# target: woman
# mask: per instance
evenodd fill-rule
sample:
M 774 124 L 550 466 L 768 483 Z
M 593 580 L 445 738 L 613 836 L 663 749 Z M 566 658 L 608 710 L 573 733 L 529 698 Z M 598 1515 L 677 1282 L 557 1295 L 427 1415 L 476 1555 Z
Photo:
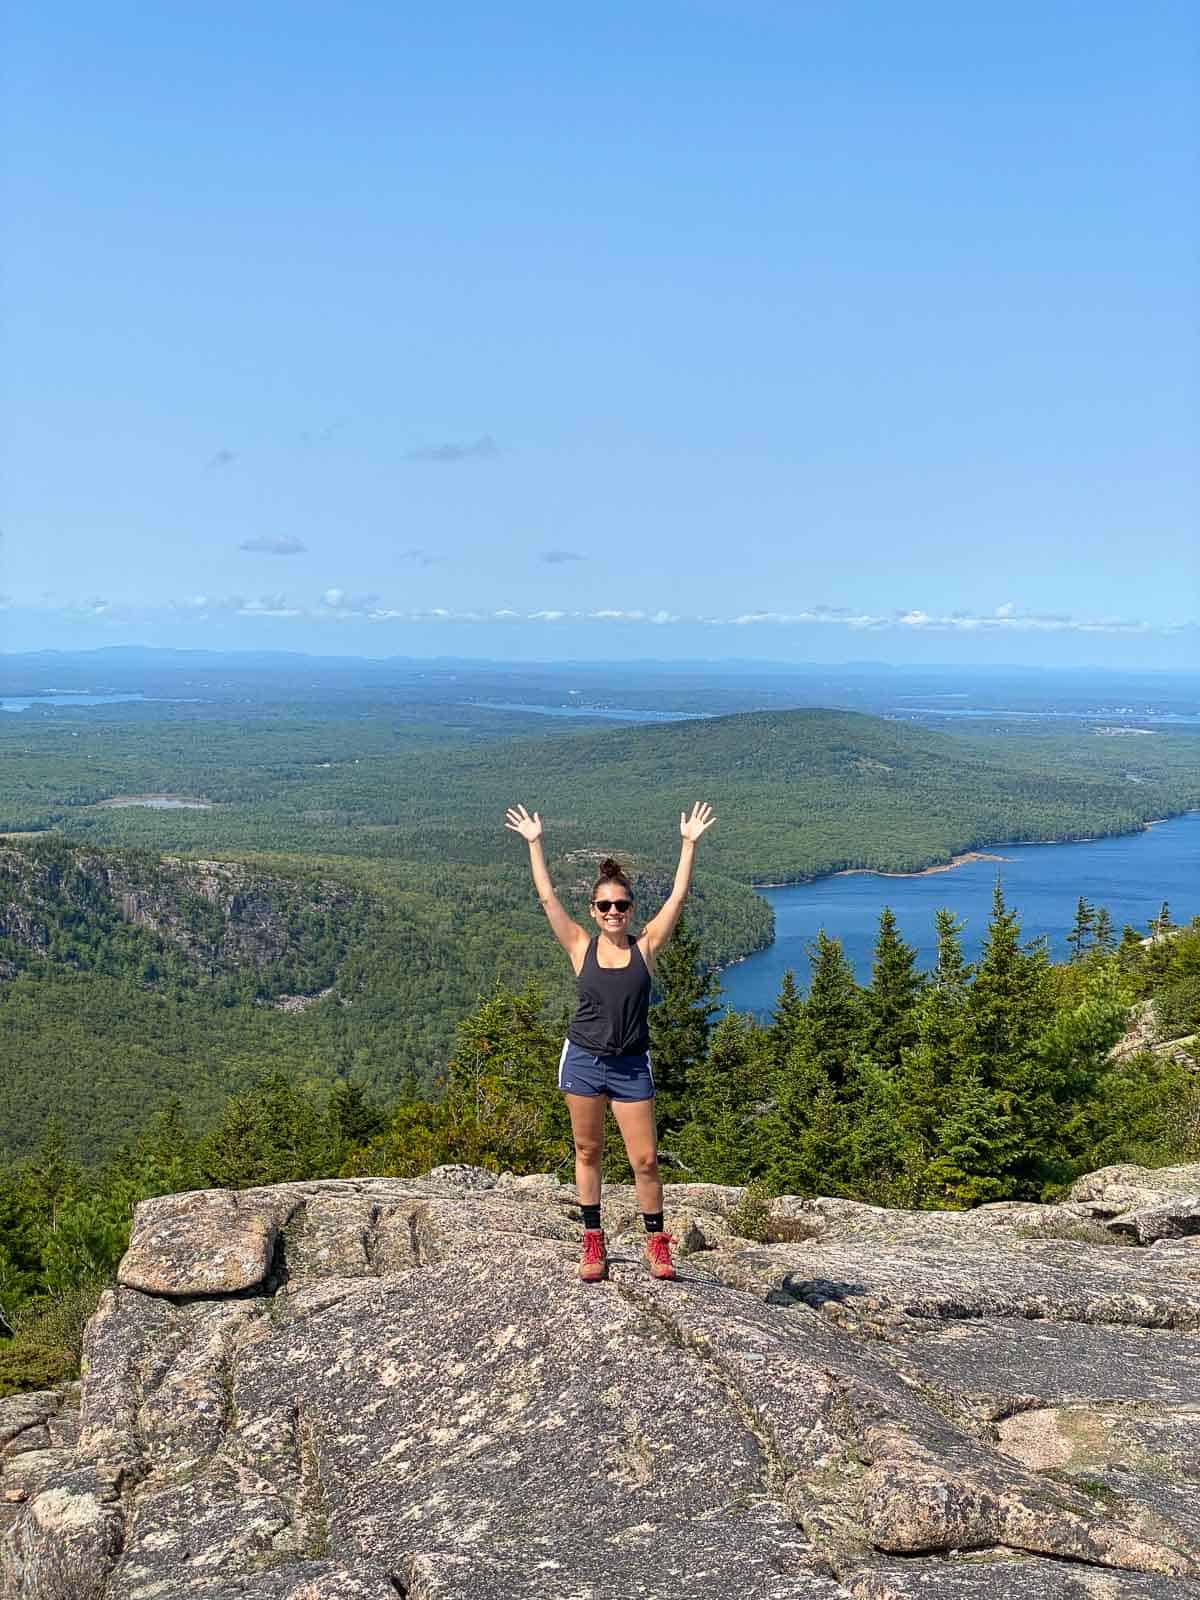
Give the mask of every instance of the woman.
M 695 803 L 690 816 L 680 813 L 681 853 L 671 894 L 659 913 L 647 923 L 641 935 L 629 936 L 634 897 L 628 876 L 614 859 L 606 858 L 591 892 L 590 913 L 599 931 L 591 935 L 569 917 L 554 892 L 545 863 L 540 816 L 519 806 L 506 811 L 506 826 L 528 841 L 533 882 L 553 933 L 568 954 L 577 978 L 578 1002 L 560 1058 L 559 1080 L 570 1114 L 575 1150 L 576 1185 L 585 1225 L 578 1276 L 591 1283 L 607 1276 L 607 1255 L 601 1223 L 601 1172 L 606 1106 L 610 1102 L 628 1154 L 647 1235 L 645 1254 L 651 1273 L 658 1278 L 675 1278 L 670 1235 L 663 1230 L 662 1184 L 659 1177 L 649 1047 L 648 1010 L 655 957 L 672 935 L 690 886 L 696 842 L 716 819 L 708 803 Z

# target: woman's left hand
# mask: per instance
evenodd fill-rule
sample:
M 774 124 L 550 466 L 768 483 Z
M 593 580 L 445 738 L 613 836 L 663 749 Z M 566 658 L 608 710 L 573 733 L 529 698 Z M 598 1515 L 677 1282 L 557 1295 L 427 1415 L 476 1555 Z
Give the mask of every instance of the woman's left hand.
M 704 832 L 716 819 L 711 807 L 707 802 L 696 802 L 689 817 L 686 813 L 681 813 L 680 830 L 682 838 L 694 842 L 698 841 Z

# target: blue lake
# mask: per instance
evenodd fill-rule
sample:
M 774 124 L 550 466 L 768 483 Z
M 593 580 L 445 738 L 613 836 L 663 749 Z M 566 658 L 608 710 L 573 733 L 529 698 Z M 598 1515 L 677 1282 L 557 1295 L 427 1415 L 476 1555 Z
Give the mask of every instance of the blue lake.
M 1119 728 L 1136 732 L 1136 727 L 1141 725 L 1200 726 L 1200 713 L 1157 712 L 1152 710 L 1140 712 L 1133 708 L 1099 711 L 987 708 L 900 705 L 892 715 L 899 717 L 928 716 L 943 718 L 961 718 L 1021 720 L 1061 720 L 1110 723 Z
M 970 862 L 949 871 L 911 877 L 862 874 L 826 877 L 805 885 L 761 891 L 775 911 L 775 943 L 720 974 L 726 1003 L 734 1009 L 764 1014 L 774 1006 L 785 969 L 793 969 L 802 988 L 808 986 L 808 946 L 820 928 L 840 939 L 860 982 L 868 981 L 881 908 L 890 905 L 905 940 L 919 949 L 918 965 L 929 968 L 935 956 L 934 912 L 946 906 L 964 923 L 963 946 L 969 960 L 977 956 L 986 933 L 994 882 L 999 873 L 1008 905 L 1018 913 L 1025 939 L 1046 934 L 1055 960 L 1068 957 L 1066 939 L 1080 894 L 1095 906 L 1106 906 L 1118 936 L 1127 922 L 1142 932 L 1166 899 L 1176 922 L 1185 922 L 1200 912 L 1200 811 L 1128 835 L 1063 845 L 996 845 L 991 852 L 1004 860 Z
M 143 701 L 145 697 L 141 692 L 97 694 L 71 691 L 49 691 L 33 696 L 0 697 L 0 711 L 19 712 L 35 707 L 100 705 Z
M 199 697 L 147 697 L 141 692 L 124 692 L 94 693 L 83 691 L 49 690 L 35 695 L 0 697 L 0 712 L 20 713 L 32 708 L 77 707 L 131 703 L 144 703 L 155 701 L 162 703 L 200 703 Z

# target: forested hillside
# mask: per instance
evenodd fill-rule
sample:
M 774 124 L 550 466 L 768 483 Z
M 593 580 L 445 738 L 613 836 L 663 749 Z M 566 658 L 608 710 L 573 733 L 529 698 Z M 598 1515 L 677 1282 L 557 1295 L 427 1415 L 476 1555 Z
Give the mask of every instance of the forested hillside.
M 455 1025 L 496 980 L 520 983 L 538 975 L 560 1009 L 570 998 L 570 971 L 545 926 L 523 859 L 483 868 L 266 856 L 243 862 L 161 860 L 147 852 L 103 851 L 49 836 L 0 846 L 0 1157 L 26 1152 L 51 1109 L 64 1113 L 72 1152 L 93 1161 L 113 1150 L 170 1094 L 178 1097 L 188 1126 L 201 1128 L 224 1099 L 272 1067 L 313 1088 L 353 1074 L 377 1101 L 393 1098 L 407 1079 L 419 1092 L 431 1092 L 444 1068 Z M 691 900 L 706 966 L 714 966 L 770 940 L 771 912 L 750 889 L 708 873 Z M 555 862 L 563 897 L 582 916 L 595 861 Z M 664 872 L 636 863 L 638 897 L 656 906 L 670 887 Z
M 132 732 L 117 726 L 31 727 L 19 739 L 1 725 L 0 813 L 10 830 L 53 827 L 88 841 L 208 855 L 280 850 L 414 862 L 500 864 L 513 855 L 498 819 L 516 799 L 542 811 L 554 851 L 630 849 L 664 867 L 669 866 L 679 808 L 697 797 L 712 801 L 722 821 L 706 845 L 705 868 L 751 883 L 788 881 L 853 866 L 913 871 L 975 846 L 1006 840 L 1083 837 L 1132 829 L 1144 821 L 1200 805 L 1200 739 L 1193 733 L 1148 734 L 1135 744 L 1087 735 L 972 740 L 849 712 L 789 711 L 491 741 L 434 745 L 415 729 L 374 719 L 340 724 L 146 725 Z M 167 810 L 105 807 L 108 798 L 163 791 L 203 798 L 211 809 Z
M 850 712 L 775 711 L 657 725 L 527 733 L 529 717 L 516 717 L 511 738 L 479 742 L 490 713 L 463 707 L 463 726 L 406 720 L 394 705 L 386 714 L 307 723 L 292 716 L 243 724 L 53 720 L 0 728 L 0 811 L 12 830 L 52 830 L 2 846 L 0 895 L 0 1149 L 26 1151 L 52 1105 L 63 1108 L 78 1152 L 93 1160 L 114 1147 L 169 1093 L 193 1130 L 268 1063 L 285 1067 L 296 1083 L 317 1085 L 355 1074 L 375 1101 L 390 1099 L 406 1080 L 428 1093 L 444 1071 L 454 1027 L 494 982 L 542 981 L 552 1006 L 567 1005 L 570 976 L 536 906 L 523 849 L 502 826 L 504 806 L 519 798 L 543 813 L 554 880 L 579 915 L 598 858 L 616 848 L 631 863 L 646 911 L 668 892 L 681 807 L 697 797 L 712 800 L 721 819 L 705 843 L 690 908 L 706 968 L 727 963 L 770 940 L 771 912 L 747 886 L 861 865 L 910 871 L 995 839 L 1084 836 L 1123 829 L 1200 802 L 1196 736 L 1143 736 L 1131 751 L 1091 736 L 970 741 Z M 107 799 L 162 791 L 205 799 L 210 810 L 110 808 Z

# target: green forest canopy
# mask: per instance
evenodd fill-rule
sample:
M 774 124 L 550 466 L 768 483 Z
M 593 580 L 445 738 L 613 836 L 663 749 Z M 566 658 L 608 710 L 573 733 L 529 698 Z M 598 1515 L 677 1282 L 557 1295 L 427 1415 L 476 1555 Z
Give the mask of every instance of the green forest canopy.
M 597 857 L 615 848 L 634 866 L 643 906 L 666 894 L 674 862 L 679 808 L 700 796 L 716 804 L 721 822 L 706 841 L 690 910 L 705 967 L 719 966 L 769 942 L 772 914 L 748 886 L 860 865 L 910 871 L 997 838 L 1073 837 L 1131 828 L 1150 817 L 1200 803 L 1197 737 L 1145 735 L 1132 751 L 1091 735 L 972 741 L 855 713 L 814 711 L 751 713 L 665 725 L 528 733 L 530 718 L 515 719 L 521 736 L 479 742 L 486 716 L 465 707 L 463 732 L 403 720 L 391 707 L 386 718 L 238 723 L 54 722 L 0 728 L 0 811 L 14 829 L 51 827 L 41 839 L 11 841 L 9 858 L 33 862 L 60 849 L 136 844 L 151 891 L 162 852 L 242 860 L 250 874 L 284 884 L 276 911 L 290 931 L 286 954 L 236 958 L 205 972 L 92 896 L 55 902 L 49 961 L 9 952 L 12 975 L 0 983 L 0 1141 L 12 1153 L 28 1150 L 52 1104 L 70 1111 L 80 1153 L 94 1160 L 128 1137 L 166 1095 L 177 1094 L 193 1129 L 268 1062 L 286 1066 L 298 1082 L 318 1084 L 355 1074 L 377 1101 L 390 1098 L 406 1078 L 428 1093 L 444 1071 L 455 1026 L 492 983 L 541 979 L 553 1006 L 566 1006 L 570 977 L 540 918 L 521 846 L 501 825 L 505 805 L 521 798 L 546 816 L 552 871 L 561 893 L 581 912 Z M 111 796 L 162 791 L 204 796 L 214 807 L 200 812 L 102 808 Z M 312 996 L 329 987 L 336 992 L 302 1010 L 282 1012 L 271 1004 L 287 993 Z M 335 916 L 314 887 L 323 880 L 342 886 Z M 19 864 L 8 882 L 10 908 L 21 904 Z
M 378 718 L 350 723 L 66 725 L 44 723 L 14 732 L 0 724 L 0 821 L 9 832 L 51 827 L 94 842 L 209 854 L 279 851 L 438 863 L 500 864 L 513 856 L 498 820 L 507 805 L 521 799 L 546 817 L 551 849 L 605 853 L 616 847 L 669 867 L 679 808 L 700 797 L 712 801 L 722 821 L 706 848 L 706 869 L 749 883 L 792 881 L 851 866 L 915 871 L 967 849 L 1004 840 L 1083 837 L 1130 830 L 1145 821 L 1200 805 L 1200 735 L 1176 731 L 1121 742 L 1087 733 L 974 740 L 855 713 L 804 710 L 750 713 L 675 723 L 448 744 L 417 726 Z M 103 806 L 111 797 L 164 791 L 204 797 L 212 810 L 163 811 Z

